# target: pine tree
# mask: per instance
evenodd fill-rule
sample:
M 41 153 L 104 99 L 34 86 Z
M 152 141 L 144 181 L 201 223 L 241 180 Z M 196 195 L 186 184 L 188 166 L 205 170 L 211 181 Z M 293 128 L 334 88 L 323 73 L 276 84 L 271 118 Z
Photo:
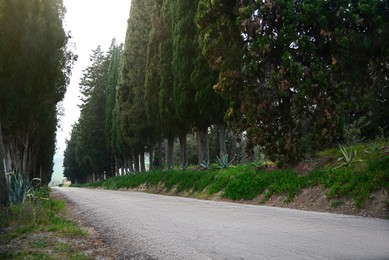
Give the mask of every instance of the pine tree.
M 105 130 L 106 120 L 106 90 L 108 79 L 109 66 L 111 57 L 105 55 L 99 46 L 91 56 L 91 65 L 84 70 L 84 74 L 80 84 L 81 92 L 83 95 L 82 99 L 84 103 L 81 106 L 81 111 L 78 128 L 78 138 L 77 147 L 79 160 L 82 164 L 90 176 L 98 177 L 102 177 L 104 172 L 111 173 L 111 150 L 106 147 L 107 142 Z

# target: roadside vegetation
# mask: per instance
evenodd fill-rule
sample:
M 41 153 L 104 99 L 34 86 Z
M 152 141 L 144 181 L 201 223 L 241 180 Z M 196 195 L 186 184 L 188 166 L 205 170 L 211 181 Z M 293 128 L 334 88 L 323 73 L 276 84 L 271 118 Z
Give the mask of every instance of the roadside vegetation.
M 69 220 L 65 201 L 51 197 L 49 188 L 40 188 L 33 191 L 22 203 L 21 201 L 15 204 L 11 203 L 10 208 L 0 211 L 0 259 L 93 259 L 94 255 L 94 244 L 89 233 L 81 228 L 74 221 Z
M 330 149 L 319 153 L 309 160 L 304 161 L 294 166 L 279 168 L 271 162 L 265 162 L 235 165 L 236 166 L 223 167 L 222 163 L 211 165 L 207 170 L 196 167 L 189 167 L 185 171 L 180 169 L 166 170 L 156 170 L 144 173 L 113 177 L 103 181 L 81 185 L 72 185 L 76 187 L 84 187 L 114 189 L 140 189 L 152 192 L 187 196 L 201 198 L 210 198 L 216 195 L 222 198 L 233 200 L 251 200 L 260 197 L 259 203 L 265 203 L 273 196 L 284 196 L 284 203 L 290 202 L 305 189 L 321 185 L 331 207 L 338 207 L 344 203 L 343 198 L 352 199 L 355 208 L 359 210 L 375 191 L 384 190 L 388 195 L 389 189 L 389 147 L 387 142 L 372 143 Z M 350 160 L 350 153 L 355 157 Z

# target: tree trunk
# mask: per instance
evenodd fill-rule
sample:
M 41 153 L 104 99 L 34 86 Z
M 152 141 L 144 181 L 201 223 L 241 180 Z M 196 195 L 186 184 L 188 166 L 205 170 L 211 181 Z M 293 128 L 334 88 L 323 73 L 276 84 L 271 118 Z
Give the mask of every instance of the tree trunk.
M 0 121 L 0 208 L 3 207 L 7 207 L 9 203 L 7 185 L 6 177 L 5 160 L 5 152 L 3 143 L 2 132 L 2 126 Z
M 154 154 L 153 152 L 154 148 L 155 147 L 151 146 L 150 145 L 148 153 L 149 155 L 149 171 L 154 169 Z
M 139 159 L 139 154 L 135 154 L 133 157 L 134 166 L 136 174 L 137 172 L 138 174 L 140 170 Z
M 225 125 L 226 124 L 222 123 L 218 125 L 219 131 L 219 146 L 220 150 L 219 157 L 221 158 L 227 154 L 226 143 L 226 130 Z
M 143 148 L 140 154 L 140 170 L 141 172 L 145 172 L 146 171 L 145 164 L 145 154 L 143 150 Z
M 128 167 L 128 163 L 127 159 L 124 159 L 124 168 L 122 174 L 123 175 L 127 175 L 125 174 L 129 171 Z
M 168 169 L 172 169 L 174 165 L 174 137 L 170 137 L 168 138 L 167 155 L 167 167 Z
M 181 134 L 179 138 L 180 144 L 180 163 L 182 167 L 186 167 L 188 163 L 187 146 L 187 135 L 185 134 Z
M 157 149 L 155 155 L 154 165 L 156 169 L 161 169 L 162 163 L 162 141 L 159 141 L 156 148 Z
M 114 176 L 118 176 L 119 175 L 118 172 L 118 161 L 117 156 L 114 156 L 114 160 L 115 164 L 114 169 Z
M 25 177 L 29 179 L 30 179 L 29 176 L 30 173 L 29 173 L 27 165 L 28 165 L 28 158 L 29 142 L 29 138 L 30 137 L 26 136 L 24 141 L 23 144 L 23 151 L 22 162 L 22 166 L 20 170 L 20 173 Z
M 134 158 L 131 154 L 128 159 L 129 172 L 132 173 L 134 172 Z
M 11 161 L 11 152 L 9 148 L 7 150 L 6 145 L 5 147 L 3 142 L 3 146 L 5 149 L 5 172 L 10 172 L 12 170 Z
M 209 150 L 208 131 L 208 127 L 204 128 L 197 129 L 196 133 L 197 141 L 197 145 L 198 163 L 201 164 L 209 164 Z

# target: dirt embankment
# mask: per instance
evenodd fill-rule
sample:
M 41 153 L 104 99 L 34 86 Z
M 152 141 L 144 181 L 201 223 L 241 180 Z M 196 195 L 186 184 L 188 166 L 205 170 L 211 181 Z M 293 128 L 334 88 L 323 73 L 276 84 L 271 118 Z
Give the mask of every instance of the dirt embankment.
M 205 190 L 201 193 L 185 192 L 176 192 L 175 187 L 169 191 L 164 190 L 164 186 L 161 182 L 159 185 L 150 187 L 144 184 L 133 190 L 165 195 L 187 197 L 211 200 L 224 201 L 247 204 L 290 208 L 304 210 L 333 213 L 338 214 L 353 215 L 389 219 L 389 196 L 387 190 L 383 189 L 377 191 L 371 194 L 369 198 L 363 202 L 360 208 L 356 207 L 353 199 L 348 197 L 331 198 L 327 196 L 328 189 L 321 185 L 316 186 L 312 188 L 308 188 L 296 195 L 292 201 L 286 203 L 286 196 L 282 195 L 278 196 L 274 195 L 268 200 L 264 201 L 264 195 L 266 191 L 252 200 L 239 200 L 235 201 L 228 199 L 222 197 L 222 191 L 213 195 L 208 195 Z M 325 157 L 316 158 L 307 161 L 303 161 L 293 166 L 293 170 L 301 175 L 305 175 L 314 170 L 322 168 L 332 163 L 331 158 Z M 269 172 L 279 169 L 274 165 L 268 165 L 256 170 L 263 170 Z
M 382 218 L 389 219 L 389 197 L 386 190 L 380 190 L 372 194 L 369 199 L 364 202 L 360 208 L 356 207 L 353 199 L 345 197 L 339 198 L 330 198 L 326 195 L 328 190 L 321 185 L 306 189 L 301 192 L 290 202 L 286 202 L 286 196 L 282 195 L 278 196 L 274 195 L 268 200 L 263 203 L 264 195 L 262 194 L 251 200 L 239 200 L 235 201 L 228 199 L 222 197 L 222 192 L 213 195 L 209 195 L 205 193 L 201 193 L 181 192 L 177 193 L 174 188 L 168 192 L 164 190 L 163 185 L 159 185 L 154 187 L 147 187 L 146 185 L 142 185 L 132 191 L 138 191 L 171 196 L 177 196 L 201 199 L 248 204 L 290 208 L 311 211 L 326 212 L 338 214 L 353 215 L 368 217 Z

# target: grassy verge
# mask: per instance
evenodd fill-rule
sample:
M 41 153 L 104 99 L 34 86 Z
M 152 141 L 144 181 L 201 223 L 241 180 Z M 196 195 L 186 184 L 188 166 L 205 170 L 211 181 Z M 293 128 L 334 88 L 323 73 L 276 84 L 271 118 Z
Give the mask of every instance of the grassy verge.
M 19 205 L 11 205 L 9 210 L 4 210 L 0 212 L 0 259 L 90 259 L 80 248 L 80 243 L 87 240 L 88 234 L 79 227 L 75 222 L 68 220 L 64 217 L 66 207 L 64 201 L 57 199 L 51 198 L 49 189 L 40 189 L 35 192 L 34 199 L 28 200 L 24 203 Z
M 82 185 L 86 187 L 112 189 L 132 189 L 142 186 L 151 190 L 157 186 L 161 191 L 176 194 L 184 192 L 190 196 L 204 197 L 211 196 L 216 193 L 221 193 L 222 197 L 234 200 L 251 200 L 262 194 L 262 204 L 275 195 L 285 195 L 285 202 L 292 201 L 298 193 L 307 188 L 322 185 L 327 189 L 327 197 L 336 201 L 338 198 L 347 197 L 352 198 L 356 208 L 360 208 L 363 202 L 375 191 L 383 189 L 389 192 L 389 158 L 386 143 L 361 145 L 351 149 L 359 151 L 358 160 L 354 160 L 347 166 L 339 167 L 337 160 L 342 155 L 339 149 L 328 150 L 319 155 L 318 160 L 322 157 L 330 158 L 326 165 L 304 174 L 298 173 L 292 166 L 288 169 L 276 169 L 272 171 L 260 170 L 253 164 L 235 166 L 224 169 L 220 169 L 215 166 L 206 171 L 181 171 L 177 170 L 165 171 L 154 171 L 133 175 L 114 177 L 103 181 Z M 351 147 L 347 147 L 349 152 Z M 337 205 L 342 203 L 332 203 Z

